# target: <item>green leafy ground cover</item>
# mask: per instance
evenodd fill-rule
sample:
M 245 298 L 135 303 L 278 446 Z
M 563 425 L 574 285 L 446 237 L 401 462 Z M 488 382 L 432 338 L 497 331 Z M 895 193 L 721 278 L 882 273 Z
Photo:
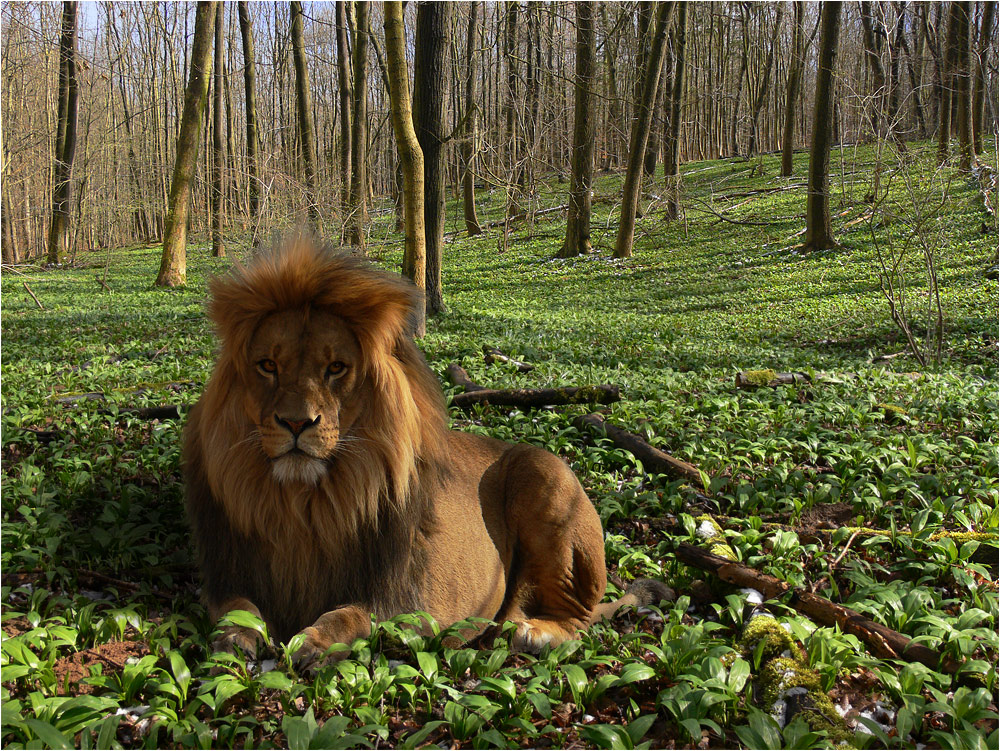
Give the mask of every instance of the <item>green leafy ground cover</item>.
M 628 613 L 538 657 L 513 654 L 499 641 L 493 649 L 447 648 L 443 636 L 417 637 L 401 620 L 373 626 L 372 639 L 355 643 L 351 658 L 310 677 L 296 675 L 281 651 L 259 666 L 209 652 L 211 625 L 199 605 L 178 477 L 181 423 L 118 414 L 118 407 L 194 403 L 211 368 L 214 342 L 203 312 L 207 278 L 228 268 L 199 243 L 189 247 L 189 286 L 182 290 L 152 290 L 159 248 L 116 249 L 109 258 L 109 294 L 93 281 L 108 259 L 103 252 L 81 259 L 95 267 L 3 273 L 2 742 L 5 747 L 496 747 L 828 747 L 842 741 L 860 747 L 996 747 L 997 636 L 996 539 L 998 520 L 997 282 L 985 273 L 996 261 L 997 227 L 983 211 L 976 186 L 956 176 L 938 226 L 937 263 L 947 321 L 942 367 L 919 372 L 907 355 L 873 365 L 872 357 L 906 350 L 879 293 L 868 222 L 851 223 L 867 212 L 875 155 L 864 149 L 835 153 L 833 211 L 842 248 L 812 255 L 796 252 L 804 189 L 731 197 L 735 193 L 782 185 L 775 159 L 695 163 L 685 166 L 686 221 L 666 225 L 654 204 L 639 225 L 634 259 L 611 260 L 620 176 L 601 175 L 596 186 L 595 254 L 574 260 L 553 260 L 564 226 L 554 214 L 515 226 L 505 249 L 496 228 L 474 240 L 457 231 L 446 247 L 444 276 L 449 312 L 432 321 L 422 347 L 436 372 L 457 361 L 481 384 L 495 387 L 618 384 L 624 396 L 606 418 L 704 470 L 707 488 L 647 475 L 630 455 L 571 426 L 586 407 L 527 412 L 493 409 L 451 416 L 456 428 L 547 447 L 573 465 L 604 520 L 612 592 L 638 575 L 663 578 L 680 593 L 677 602 L 647 614 Z M 871 656 L 855 637 L 813 623 L 780 602 L 770 608 L 832 702 L 861 720 L 843 739 L 800 718 L 781 729 L 765 706 L 759 653 L 741 651 L 744 599 L 673 559 L 677 541 L 698 542 L 695 517 L 713 513 L 735 553 L 748 565 L 831 598 L 967 664 L 960 675 Z M 745 391 L 733 387 L 736 372 L 759 368 L 827 374 L 813 383 Z M 397 269 L 402 253 L 384 213 L 372 232 L 372 253 L 381 265 Z M 536 364 L 531 374 L 482 361 L 483 344 Z M 504 196 L 482 192 L 482 221 L 497 218 Z M 555 182 L 540 189 L 539 206 L 559 204 L 565 187 Z M 920 307 L 921 261 L 913 256 L 911 302 Z M 111 402 L 55 400 L 84 392 L 104 392 Z M 918 155 L 910 169 L 932 186 L 927 159 Z M 968 532 L 991 534 L 993 544 L 980 549 Z M 906 238 L 900 221 L 875 230 Z M 449 230 L 461 229 L 457 205 L 450 204 Z M 46 307 L 40 311 L 21 285 L 25 281 Z M 879 532 L 852 536 L 854 526 Z

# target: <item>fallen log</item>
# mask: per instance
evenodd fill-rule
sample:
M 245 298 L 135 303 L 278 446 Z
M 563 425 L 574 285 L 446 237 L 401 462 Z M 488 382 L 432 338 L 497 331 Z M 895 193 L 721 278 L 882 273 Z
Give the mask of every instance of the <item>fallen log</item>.
M 745 389 L 756 388 L 764 386 L 775 387 L 781 385 L 787 385 L 811 382 L 811 378 L 806 374 L 801 372 L 779 373 L 770 369 L 754 370 L 740 372 L 736 377 L 736 386 Z
M 497 406 L 518 407 L 527 409 L 547 407 L 554 405 L 588 403 L 609 404 L 620 400 L 619 387 L 611 385 L 592 386 L 539 389 L 512 389 L 506 390 L 481 388 L 477 391 L 469 391 L 451 396 L 451 404 L 459 409 L 467 410 L 478 404 Z
M 837 626 L 845 633 L 852 634 L 864 643 L 875 656 L 881 659 L 900 659 L 912 662 L 919 662 L 934 670 L 957 673 L 962 664 L 902 634 L 875 622 L 857 612 L 814 594 L 801 587 L 793 587 L 785 582 L 737 562 L 713 554 L 697 546 L 681 543 L 675 551 L 676 558 L 683 563 L 709 572 L 733 586 L 752 588 L 762 593 L 765 599 L 776 599 L 790 593 L 788 605 L 823 626 Z
M 446 372 L 449 382 L 456 386 L 463 387 L 467 393 L 472 392 L 485 390 L 485 387 L 479 385 L 472 381 L 466 370 L 457 364 L 453 363 L 448 366 Z
M 497 348 L 484 345 L 483 349 L 484 359 L 487 364 L 491 364 L 495 362 L 503 362 L 515 366 L 518 371 L 524 373 L 529 372 L 534 369 L 534 365 L 525 362 L 519 361 L 504 354 Z
M 621 429 L 607 422 L 601 414 L 593 413 L 576 418 L 572 423 L 582 432 L 591 429 L 610 438 L 615 445 L 630 452 L 641 461 L 647 472 L 667 475 L 676 478 L 686 480 L 698 487 L 702 487 L 702 473 L 697 467 L 671 456 L 649 444 L 639 436 Z

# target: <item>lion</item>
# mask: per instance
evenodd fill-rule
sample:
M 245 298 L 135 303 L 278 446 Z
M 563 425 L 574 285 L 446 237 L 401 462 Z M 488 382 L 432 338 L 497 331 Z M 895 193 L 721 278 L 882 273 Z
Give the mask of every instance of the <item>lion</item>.
M 213 280 L 208 311 L 221 343 L 217 364 L 183 431 L 186 504 L 203 580 L 202 597 L 213 621 L 236 609 L 261 617 L 272 636 L 285 643 L 298 632 L 305 637 L 294 661 L 308 668 L 329 657 L 330 646 L 369 636 L 372 619 L 423 610 L 444 626 L 473 617 L 516 624 L 511 647 L 530 652 L 563 642 L 624 604 L 645 604 L 664 599 L 665 586 L 640 579 L 619 602 L 600 605 L 607 581 L 602 528 L 596 511 L 571 469 L 553 454 L 537 448 L 449 430 L 442 389 L 411 338 L 413 315 L 424 300 L 415 286 L 351 256 L 300 239 Z M 229 625 L 215 641 L 216 649 L 255 655 L 261 641 L 256 631 Z

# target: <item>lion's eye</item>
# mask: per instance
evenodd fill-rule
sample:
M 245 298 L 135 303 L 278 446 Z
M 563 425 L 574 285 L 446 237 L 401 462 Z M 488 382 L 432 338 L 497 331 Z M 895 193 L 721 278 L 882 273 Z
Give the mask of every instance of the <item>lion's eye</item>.
M 277 364 L 272 360 L 266 358 L 258 361 L 257 365 L 260 371 L 266 374 L 273 374 L 277 372 Z
M 338 378 L 346 372 L 347 366 L 342 362 L 336 361 L 329 365 L 327 371 L 327 376 L 333 378 Z

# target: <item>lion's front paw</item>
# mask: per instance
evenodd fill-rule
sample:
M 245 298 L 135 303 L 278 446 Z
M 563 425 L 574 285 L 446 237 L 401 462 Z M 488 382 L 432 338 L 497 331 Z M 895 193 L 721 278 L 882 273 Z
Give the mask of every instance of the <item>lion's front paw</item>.
M 292 655 L 292 661 L 296 670 L 301 673 L 313 673 L 328 665 L 339 661 L 349 656 L 349 651 L 337 650 L 327 653 L 331 645 L 330 641 L 323 638 L 317 628 L 310 626 L 299 633 L 305 636 L 304 644 Z
M 232 654 L 241 654 L 247 659 L 255 659 L 260 648 L 264 646 L 264 641 L 262 635 L 254 629 L 237 626 L 225 626 L 220 634 L 213 642 L 213 650 L 217 652 L 224 652 Z

